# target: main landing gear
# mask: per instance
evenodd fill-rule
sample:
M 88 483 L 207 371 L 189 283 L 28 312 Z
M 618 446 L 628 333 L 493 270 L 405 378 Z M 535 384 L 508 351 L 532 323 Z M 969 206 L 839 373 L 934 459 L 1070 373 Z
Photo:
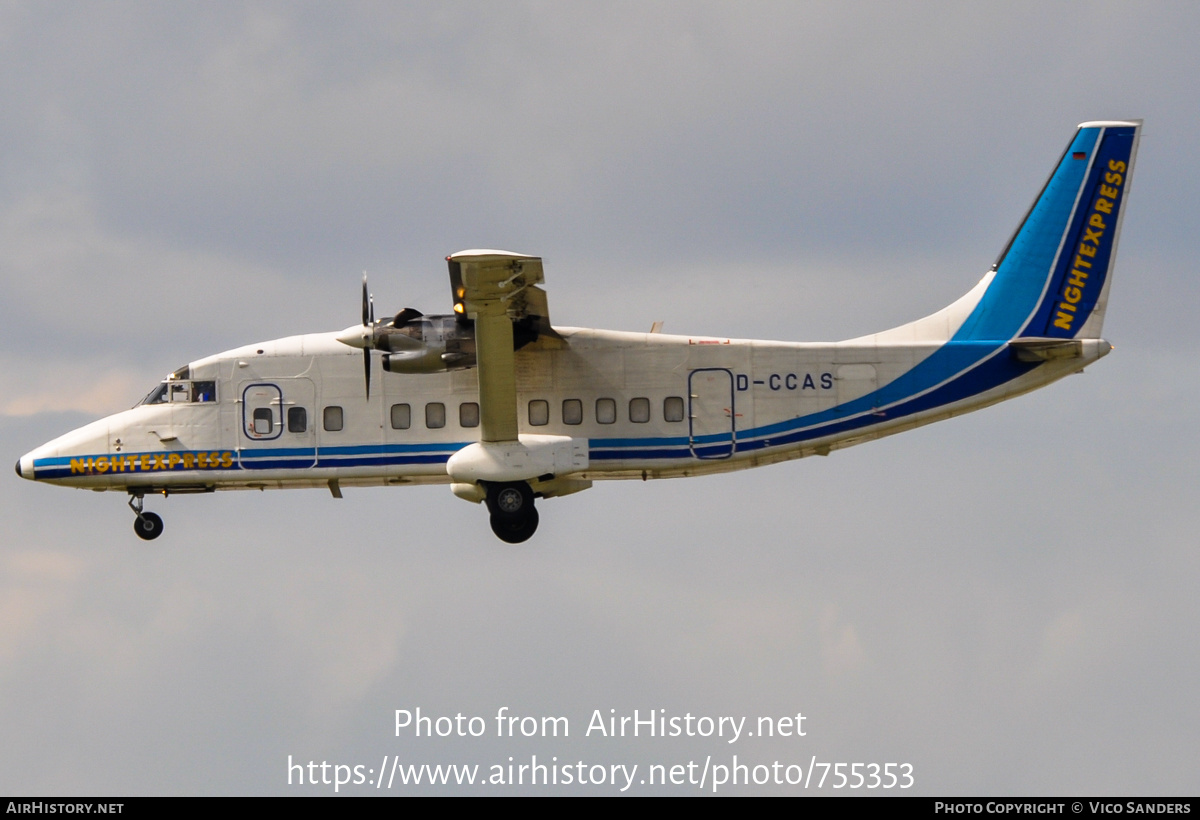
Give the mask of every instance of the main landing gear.
M 143 511 L 144 496 L 139 493 L 130 493 L 129 506 L 135 513 L 137 517 L 134 524 L 134 531 L 142 540 L 153 540 L 163 533 L 164 527 L 161 517 L 154 513 Z
M 527 482 L 494 484 L 488 487 L 486 503 L 490 513 L 490 522 L 494 533 L 503 541 L 514 544 L 526 541 L 535 533 L 539 522 L 539 516 L 534 504 L 534 493 Z

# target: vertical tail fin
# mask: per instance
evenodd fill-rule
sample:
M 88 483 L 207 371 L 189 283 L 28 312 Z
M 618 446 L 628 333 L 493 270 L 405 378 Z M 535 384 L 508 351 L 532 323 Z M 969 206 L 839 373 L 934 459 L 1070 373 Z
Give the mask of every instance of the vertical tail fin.
M 1069 339 L 1099 337 L 1111 281 L 1111 273 L 1142 122 L 1141 120 L 1082 123 L 1050 177 L 993 268 L 995 275 L 982 298 L 955 335 L 958 340 L 1005 340 L 1020 337 Z

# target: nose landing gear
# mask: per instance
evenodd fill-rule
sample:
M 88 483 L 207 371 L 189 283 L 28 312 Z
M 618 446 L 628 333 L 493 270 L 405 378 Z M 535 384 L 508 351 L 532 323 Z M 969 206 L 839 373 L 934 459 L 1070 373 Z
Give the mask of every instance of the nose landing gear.
M 534 534 L 538 526 L 539 518 L 534 502 L 534 493 L 527 482 L 505 484 L 494 484 L 489 486 L 486 501 L 490 514 L 491 527 L 496 536 L 505 542 L 514 544 L 526 541 Z
M 143 512 L 144 495 L 140 493 L 130 493 L 129 506 L 135 513 L 137 517 L 134 524 L 134 530 L 138 537 L 144 540 L 153 540 L 163 533 L 164 527 L 161 517 L 152 512 Z

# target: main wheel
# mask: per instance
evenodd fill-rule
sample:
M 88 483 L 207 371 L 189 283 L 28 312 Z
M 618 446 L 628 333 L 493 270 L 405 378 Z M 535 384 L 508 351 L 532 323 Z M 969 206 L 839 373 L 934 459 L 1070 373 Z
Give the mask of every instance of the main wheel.
M 151 512 L 144 512 L 135 521 L 134 526 L 135 532 L 142 540 L 151 540 L 155 539 L 161 535 L 164 529 L 164 525 L 160 516 Z
M 515 517 L 502 514 L 492 514 L 490 521 L 494 534 L 505 542 L 513 544 L 521 543 L 529 539 L 536 531 L 539 521 L 539 516 L 535 507 L 530 506 L 525 514 Z
M 488 499 L 488 507 L 493 517 L 501 516 L 515 519 L 524 517 L 527 510 L 534 510 L 534 499 L 532 490 L 526 481 L 521 483 L 493 485 L 489 488 Z

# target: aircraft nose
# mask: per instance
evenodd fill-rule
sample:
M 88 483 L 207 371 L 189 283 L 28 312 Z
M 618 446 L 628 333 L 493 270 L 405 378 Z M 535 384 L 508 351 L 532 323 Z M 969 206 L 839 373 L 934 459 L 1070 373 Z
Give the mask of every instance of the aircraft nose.
M 33 461 L 29 453 L 17 460 L 15 467 L 15 471 L 18 476 L 25 479 L 33 480 L 34 476 Z

